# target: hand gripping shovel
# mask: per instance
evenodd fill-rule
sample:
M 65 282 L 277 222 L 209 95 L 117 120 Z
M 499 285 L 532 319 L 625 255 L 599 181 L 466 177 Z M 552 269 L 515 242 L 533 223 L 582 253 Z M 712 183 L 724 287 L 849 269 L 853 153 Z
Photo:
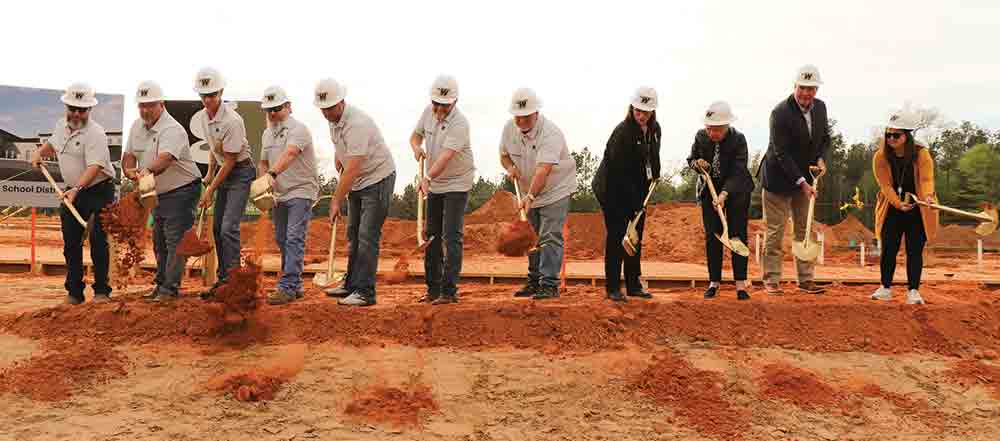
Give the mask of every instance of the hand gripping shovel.
M 921 201 L 917 196 L 912 193 L 907 193 L 907 202 L 912 201 L 920 205 L 939 210 L 952 214 L 979 220 L 981 223 L 975 230 L 979 235 L 984 236 L 990 235 L 998 229 L 998 208 L 988 203 L 983 204 L 983 212 L 979 213 L 973 213 L 937 204 Z
M 424 240 L 424 214 L 427 195 L 420 192 L 418 184 L 417 203 L 417 221 L 416 225 L 417 233 L 417 249 L 415 252 L 423 251 L 434 238 L 433 236 Z M 419 178 L 421 185 L 424 179 L 424 170 L 425 160 L 422 156 L 419 162 Z
M 704 181 L 708 187 L 716 210 L 719 216 L 723 229 L 722 234 L 715 234 L 715 237 L 721 242 L 724 247 L 737 254 L 744 257 L 748 257 L 750 253 L 748 246 L 739 238 L 730 238 L 728 230 L 728 224 L 724 209 L 723 207 L 716 204 L 719 198 L 710 175 L 705 170 L 701 170 L 700 172 Z
M 622 240 L 622 245 L 625 251 L 629 256 L 633 256 L 637 254 L 640 241 L 637 230 L 637 226 L 639 221 L 645 212 L 645 209 L 652 194 L 657 184 L 657 180 L 653 180 L 650 185 L 648 193 L 639 212 L 636 215 L 628 224 L 625 235 Z
M 73 205 L 64 199 L 63 193 L 54 180 L 44 164 L 42 164 L 40 168 L 43 174 L 49 182 L 56 192 L 57 195 L 62 202 L 81 225 L 85 228 L 87 228 L 87 223 L 82 217 Z
M 312 280 L 313 285 L 322 289 L 328 287 L 340 279 L 339 275 L 335 273 L 334 266 L 335 250 L 337 227 L 339 216 L 334 218 L 332 226 L 330 243 L 329 247 L 327 271 L 324 273 L 319 273 L 315 274 Z
M 811 262 L 815 261 L 819 254 L 820 250 L 819 244 L 812 240 L 811 234 L 814 217 L 816 196 L 815 195 L 810 198 L 806 222 L 805 237 L 803 241 L 799 242 L 793 242 L 792 247 L 793 255 L 801 261 Z M 818 195 L 818 188 L 819 178 L 813 173 L 814 167 L 810 167 L 810 173 L 813 177 L 815 190 Z

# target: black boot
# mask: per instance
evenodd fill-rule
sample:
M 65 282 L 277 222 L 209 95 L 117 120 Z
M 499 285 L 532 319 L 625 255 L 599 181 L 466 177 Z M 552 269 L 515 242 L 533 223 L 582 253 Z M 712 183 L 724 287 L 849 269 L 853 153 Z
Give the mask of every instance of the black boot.
M 556 286 L 543 286 L 538 288 L 538 290 L 532 297 L 533 300 L 542 300 L 558 298 L 560 296 L 559 292 L 559 288 Z
M 741 289 L 737 291 L 737 299 L 740 300 L 749 300 L 750 296 L 746 290 Z
M 704 299 L 714 299 L 717 295 L 718 291 L 718 287 L 712 286 L 711 286 L 705 291 L 704 295 Z

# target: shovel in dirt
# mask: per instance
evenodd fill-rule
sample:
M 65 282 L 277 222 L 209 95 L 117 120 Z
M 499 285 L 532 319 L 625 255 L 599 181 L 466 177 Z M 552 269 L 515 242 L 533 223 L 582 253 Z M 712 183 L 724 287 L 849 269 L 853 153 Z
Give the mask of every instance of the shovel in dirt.
M 188 257 L 195 256 L 201 256 L 206 254 L 212 249 L 211 245 L 206 241 L 201 239 L 201 233 L 205 212 L 208 210 L 204 208 L 200 210 L 198 223 L 196 227 L 188 230 L 183 236 L 177 247 L 177 253 L 182 256 Z
M 793 255 L 801 261 L 811 262 L 815 261 L 819 254 L 820 250 L 820 245 L 811 239 L 812 227 L 814 219 L 816 195 L 810 197 L 806 223 L 805 236 L 803 241 L 799 242 L 793 242 L 792 249 Z M 814 185 L 814 190 L 818 193 L 818 187 L 819 179 L 814 173 L 815 167 L 810 167 L 810 173 L 813 177 Z
M 386 281 L 392 284 L 401 283 L 407 279 L 408 275 L 409 264 L 408 259 L 414 255 L 425 250 L 434 237 L 429 238 L 425 241 L 423 232 L 424 224 L 424 208 L 426 195 L 420 192 L 418 183 L 417 206 L 417 216 L 416 225 L 417 247 L 411 252 L 400 256 L 393 269 L 386 277 Z M 419 183 L 422 183 L 424 179 L 424 158 L 419 159 Z
M 335 217 L 332 225 L 330 245 L 329 246 L 327 271 L 323 273 L 319 273 L 315 274 L 312 280 L 312 284 L 318 288 L 323 289 L 328 287 L 340 279 L 340 275 L 336 274 L 334 268 L 335 249 L 337 229 L 337 224 L 340 216 Z
M 702 178 L 709 188 L 713 203 L 719 216 L 723 229 L 721 235 L 716 233 L 715 237 L 721 242 L 724 247 L 741 256 L 748 257 L 750 253 L 748 246 L 739 238 L 730 238 L 728 230 L 728 222 L 723 207 L 714 204 L 718 201 L 718 196 L 712 180 L 707 171 L 701 170 Z
M 74 206 L 63 198 L 63 193 L 56 183 L 44 164 L 42 164 L 40 169 L 55 191 L 58 197 L 80 224 L 80 225 L 87 229 L 87 224 Z
M 520 208 L 521 202 L 518 180 L 513 180 L 518 208 L 519 219 L 508 226 L 501 234 L 497 246 L 497 251 L 509 257 L 519 257 L 538 249 L 537 248 L 538 237 L 531 226 L 527 221 L 525 211 Z
M 632 220 L 628 224 L 625 235 L 622 240 L 622 245 L 626 253 L 630 256 L 635 256 L 638 252 L 639 243 L 640 243 L 637 227 L 639 221 L 645 213 L 648 202 L 657 184 L 657 180 L 653 180 L 650 185 L 649 190 L 640 210 Z
M 937 204 L 921 201 L 917 196 L 912 193 L 907 193 L 906 198 L 908 203 L 913 202 L 930 208 L 940 210 L 952 214 L 979 220 L 981 223 L 975 230 L 980 236 L 988 236 L 997 230 L 998 226 L 998 210 L 996 206 L 988 203 L 983 203 L 983 212 L 979 213 L 973 213 Z

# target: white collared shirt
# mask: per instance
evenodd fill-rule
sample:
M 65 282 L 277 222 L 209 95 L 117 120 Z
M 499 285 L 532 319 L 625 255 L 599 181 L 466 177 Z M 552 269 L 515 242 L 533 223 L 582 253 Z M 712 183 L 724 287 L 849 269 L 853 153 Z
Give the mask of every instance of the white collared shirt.
M 168 168 L 155 177 L 155 191 L 159 194 L 163 194 L 202 178 L 201 173 L 191 156 L 187 133 L 181 124 L 176 121 L 165 109 L 157 122 L 151 127 L 147 129 L 142 119 L 138 118 L 131 127 L 125 151 L 131 153 L 136 157 L 140 168 L 147 168 L 154 163 L 161 153 L 168 153 L 175 159 Z
M 576 170 L 575 161 L 571 156 L 562 131 L 551 121 L 539 114 L 535 127 L 527 133 L 523 133 L 513 120 L 508 121 L 503 130 L 499 151 L 508 156 L 520 172 L 521 178 L 519 183 L 524 192 L 529 191 L 532 178 L 539 164 L 554 164 L 541 193 L 535 195 L 532 208 L 544 207 L 571 195 L 576 190 Z
M 351 191 L 357 191 L 379 182 L 395 172 L 395 167 L 392 155 L 385 142 L 379 129 L 371 118 L 361 110 L 351 105 L 347 105 L 338 123 L 330 123 L 331 139 L 335 146 L 335 159 L 346 167 L 348 160 L 352 157 L 362 156 L 366 157 L 359 174 L 352 187 Z
M 471 147 L 470 133 L 468 121 L 456 106 L 451 111 L 443 121 L 439 122 L 433 111 L 433 106 L 427 105 L 413 132 L 423 137 L 427 155 L 426 167 L 429 169 L 448 149 L 456 152 L 448 162 L 442 173 L 430 182 L 430 192 L 436 194 L 451 192 L 469 192 L 474 184 L 475 174 L 475 169 Z
M 214 119 L 209 119 L 207 109 L 199 110 L 193 119 L 200 118 L 204 123 L 203 131 L 210 146 L 210 151 L 214 157 L 217 164 L 221 165 L 225 159 L 223 152 L 237 154 L 236 163 L 251 159 L 250 146 L 246 136 L 245 124 L 242 118 L 236 111 L 229 108 L 226 103 L 222 103 Z
M 278 175 L 275 181 L 275 191 L 278 196 L 278 201 L 283 202 L 296 198 L 314 200 L 318 199 L 319 185 L 319 178 L 316 163 L 316 156 L 311 133 L 304 124 L 289 116 L 285 121 L 272 125 L 265 130 L 262 136 L 262 159 L 268 162 L 270 167 L 274 168 L 290 144 L 295 146 L 301 151 L 284 171 Z
M 47 142 L 55 151 L 63 180 L 68 186 L 76 186 L 80 178 L 89 166 L 98 165 L 102 170 L 90 185 L 95 185 L 107 179 L 116 177 L 116 172 L 111 163 L 107 136 L 103 127 L 91 118 L 80 130 L 75 131 L 71 130 L 65 118 L 60 118 L 56 123 L 53 133 Z

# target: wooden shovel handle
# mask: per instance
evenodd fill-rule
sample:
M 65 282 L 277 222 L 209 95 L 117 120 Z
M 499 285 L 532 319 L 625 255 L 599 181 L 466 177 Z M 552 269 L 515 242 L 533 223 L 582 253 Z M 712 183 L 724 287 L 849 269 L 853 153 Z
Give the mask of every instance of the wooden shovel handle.
M 517 201 L 519 215 L 521 221 L 526 221 L 526 215 L 521 207 L 521 195 L 519 189 L 519 185 L 517 179 L 512 179 L 514 185 Z
M 421 157 L 418 162 L 419 172 L 419 180 L 417 188 L 417 216 L 416 229 L 418 245 L 422 245 L 424 241 L 423 234 L 424 196 L 420 190 L 424 180 L 424 157 Z
M 63 193 L 54 180 L 43 163 L 40 168 L 43 174 L 49 182 L 56 192 L 60 200 L 69 210 L 82 226 L 85 228 L 87 224 L 74 206 L 63 198 Z
M 328 269 L 327 273 L 329 278 L 332 279 L 334 272 L 334 263 L 335 249 L 337 229 L 337 224 L 340 216 L 334 217 L 331 233 L 331 238 L 329 247 L 328 260 Z
M 973 213 L 937 204 L 933 203 L 929 203 L 921 200 L 915 195 L 912 193 L 907 193 L 906 198 L 908 202 L 910 199 L 917 204 L 949 213 L 961 216 L 972 218 L 986 222 L 993 222 L 994 220 L 988 215 L 981 213 Z
M 710 195 L 712 196 L 713 204 L 720 217 L 720 219 L 724 227 L 727 226 L 727 221 L 722 207 L 715 204 L 718 202 L 718 196 L 712 180 L 708 172 L 701 168 L 700 172 L 704 181 L 707 185 L 710 191 Z

